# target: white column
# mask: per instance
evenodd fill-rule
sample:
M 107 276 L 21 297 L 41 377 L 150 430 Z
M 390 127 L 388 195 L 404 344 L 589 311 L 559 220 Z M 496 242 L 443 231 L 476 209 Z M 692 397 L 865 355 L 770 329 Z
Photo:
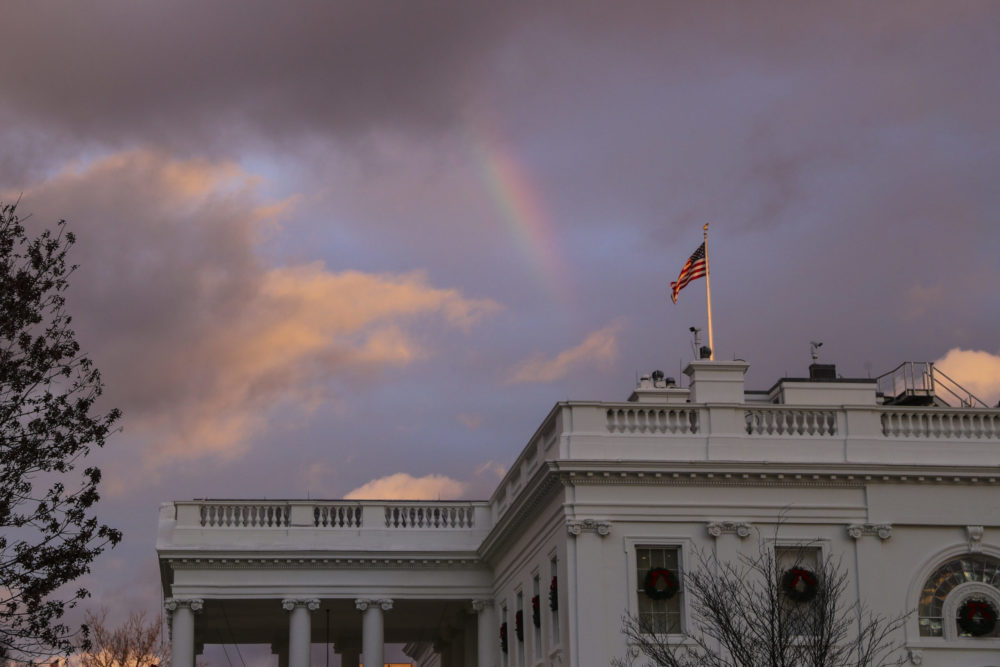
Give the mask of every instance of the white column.
M 568 520 L 567 529 L 571 538 L 567 544 L 567 578 L 566 585 L 568 618 L 570 634 L 568 648 L 574 653 L 579 665 L 586 659 L 587 664 L 605 665 L 610 663 L 611 657 L 606 639 L 609 631 L 610 610 L 624 607 L 617 597 L 612 601 L 607 598 L 605 567 L 614 561 L 604 555 L 604 540 L 611 532 L 610 522 L 592 519 Z M 615 595 L 626 593 L 615 589 Z
M 319 599 L 282 599 L 282 608 L 290 612 L 288 650 L 288 667 L 310 667 L 311 661 L 311 622 L 310 613 L 317 610 L 320 605 Z
M 495 605 L 493 599 L 477 599 L 472 602 L 473 609 L 477 612 L 477 644 L 478 662 L 477 667 L 498 667 L 498 650 L 499 646 L 497 618 Z
M 394 602 L 390 599 L 355 599 L 357 609 L 363 612 L 363 636 L 362 645 L 363 663 L 370 666 L 384 666 L 384 630 L 383 611 L 388 611 L 392 609 Z
M 195 667 L 194 632 L 194 614 L 201 611 L 203 607 L 203 600 L 194 598 L 188 599 L 168 598 L 163 605 L 170 615 L 172 667 Z

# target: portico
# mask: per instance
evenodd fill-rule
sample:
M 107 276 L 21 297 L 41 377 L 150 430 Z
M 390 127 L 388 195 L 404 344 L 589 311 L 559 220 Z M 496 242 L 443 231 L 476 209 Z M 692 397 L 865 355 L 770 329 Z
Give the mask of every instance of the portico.
M 279 667 L 308 667 L 312 643 L 330 642 L 344 665 L 383 664 L 386 642 L 430 647 L 441 655 L 442 664 L 466 664 L 497 665 L 492 573 L 476 553 L 488 526 L 486 503 L 269 502 L 195 501 L 163 504 L 160 519 L 160 561 L 171 631 L 172 663 L 177 667 L 191 667 L 204 644 L 269 644 Z

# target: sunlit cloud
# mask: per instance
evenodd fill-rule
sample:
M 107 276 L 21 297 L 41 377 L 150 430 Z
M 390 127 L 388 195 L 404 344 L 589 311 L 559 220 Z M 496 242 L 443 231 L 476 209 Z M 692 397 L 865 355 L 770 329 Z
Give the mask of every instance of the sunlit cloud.
M 542 383 L 555 381 L 564 378 L 571 372 L 580 368 L 596 367 L 603 368 L 609 367 L 618 359 L 618 345 L 617 338 L 622 326 L 616 322 L 590 334 L 583 342 L 576 346 L 563 351 L 553 358 L 549 359 L 539 355 L 519 363 L 507 380 L 508 384 L 527 383 Z
M 964 350 L 960 348 L 952 348 L 940 359 L 934 362 L 937 367 L 988 405 L 995 406 L 1000 399 L 1000 355 L 992 354 L 988 352 L 979 350 Z
M 433 474 L 417 478 L 407 473 L 398 473 L 372 480 L 345 495 L 345 499 L 369 500 L 444 500 L 460 498 L 466 490 L 467 484 L 443 475 Z
M 320 262 L 268 267 L 259 255 L 260 228 L 273 225 L 294 206 L 295 198 L 266 202 L 258 193 L 260 179 L 231 162 L 183 161 L 152 151 L 130 151 L 66 169 L 23 193 L 22 209 L 39 221 L 66 217 L 80 240 L 71 260 L 82 265 L 74 277 L 71 298 L 78 334 L 104 372 L 109 400 L 124 409 L 128 432 L 144 443 L 146 461 L 240 456 L 278 413 L 286 420 L 332 400 L 331 383 L 352 383 L 378 375 L 378 370 L 402 367 L 433 354 L 434 335 L 448 329 L 467 331 L 500 306 L 491 300 L 467 298 L 457 290 L 433 287 L 423 272 L 398 274 L 332 270 Z
M 500 479 L 507 473 L 507 467 L 495 461 L 490 460 L 476 468 L 475 475 L 492 475 L 499 479 Z

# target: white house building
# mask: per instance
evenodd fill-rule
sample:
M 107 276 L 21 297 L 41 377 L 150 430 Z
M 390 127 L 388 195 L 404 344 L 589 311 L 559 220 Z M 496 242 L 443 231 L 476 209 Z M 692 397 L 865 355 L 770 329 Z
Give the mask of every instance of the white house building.
M 757 552 L 760 535 L 773 537 L 780 516 L 783 522 L 772 547 L 779 550 L 808 543 L 816 559 L 840 558 L 850 579 L 850 594 L 888 617 L 912 611 L 899 638 L 909 663 L 931 667 L 1000 667 L 1000 409 L 988 408 L 950 384 L 931 364 L 907 364 L 879 380 L 838 378 L 832 366 L 813 364 L 808 378 L 782 379 L 767 391 L 746 391 L 744 362 L 698 360 L 687 366 L 688 388 L 677 387 L 659 374 L 643 378 L 627 402 L 559 402 L 548 414 L 487 502 L 193 500 L 169 502 L 161 506 L 157 548 L 172 637 L 173 665 L 190 667 L 204 643 L 261 643 L 270 645 L 279 667 L 306 667 L 312 643 L 331 642 L 343 665 L 382 665 L 384 643 L 403 643 L 418 666 L 465 667 L 605 666 L 628 650 L 621 628 L 624 613 L 637 615 L 678 640 L 693 621 L 683 589 L 667 599 L 652 599 L 644 584 L 690 566 L 696 550 L 715 553 L 723 560 Z

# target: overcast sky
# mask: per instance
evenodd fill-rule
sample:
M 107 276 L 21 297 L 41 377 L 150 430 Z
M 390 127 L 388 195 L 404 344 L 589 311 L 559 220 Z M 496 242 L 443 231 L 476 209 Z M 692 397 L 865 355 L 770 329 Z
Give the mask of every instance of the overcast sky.
M 660 368 L 673 377 L 692 356 L 688 327 L 705 324 L 704 280 L 692 283 L 672 305 L 667 288 L 709 223 L 716 355 L 750 361 L 748 388 L 766 389 L 781 375 L 805 375 L 811 339 L 824 341 L 821 358 L 847 376 L 878 375 L 907 360 L 934 361 L 994 405 L 1000 397 L 1000 85 L 1000 4 L 987 2 L 728 3 L 328 2 L 13 2 L 6 3 L 0 53 L 0 194 L 38 227 L 65 217 L 78 238 L 70 303 L 81 342 L 105 374 L 108 404 L 124 409 L 123 429 L 96 458 L 105 472 L 101 517 L 126 531 L 123 545 L 102 557 L 87 580 L 98 602 L 156 610 L 160 594 L 153 547 L 159 502 L 197 497 L 486 497 L 555 401 L 568 399 L 623 400 L 639 374 Z

